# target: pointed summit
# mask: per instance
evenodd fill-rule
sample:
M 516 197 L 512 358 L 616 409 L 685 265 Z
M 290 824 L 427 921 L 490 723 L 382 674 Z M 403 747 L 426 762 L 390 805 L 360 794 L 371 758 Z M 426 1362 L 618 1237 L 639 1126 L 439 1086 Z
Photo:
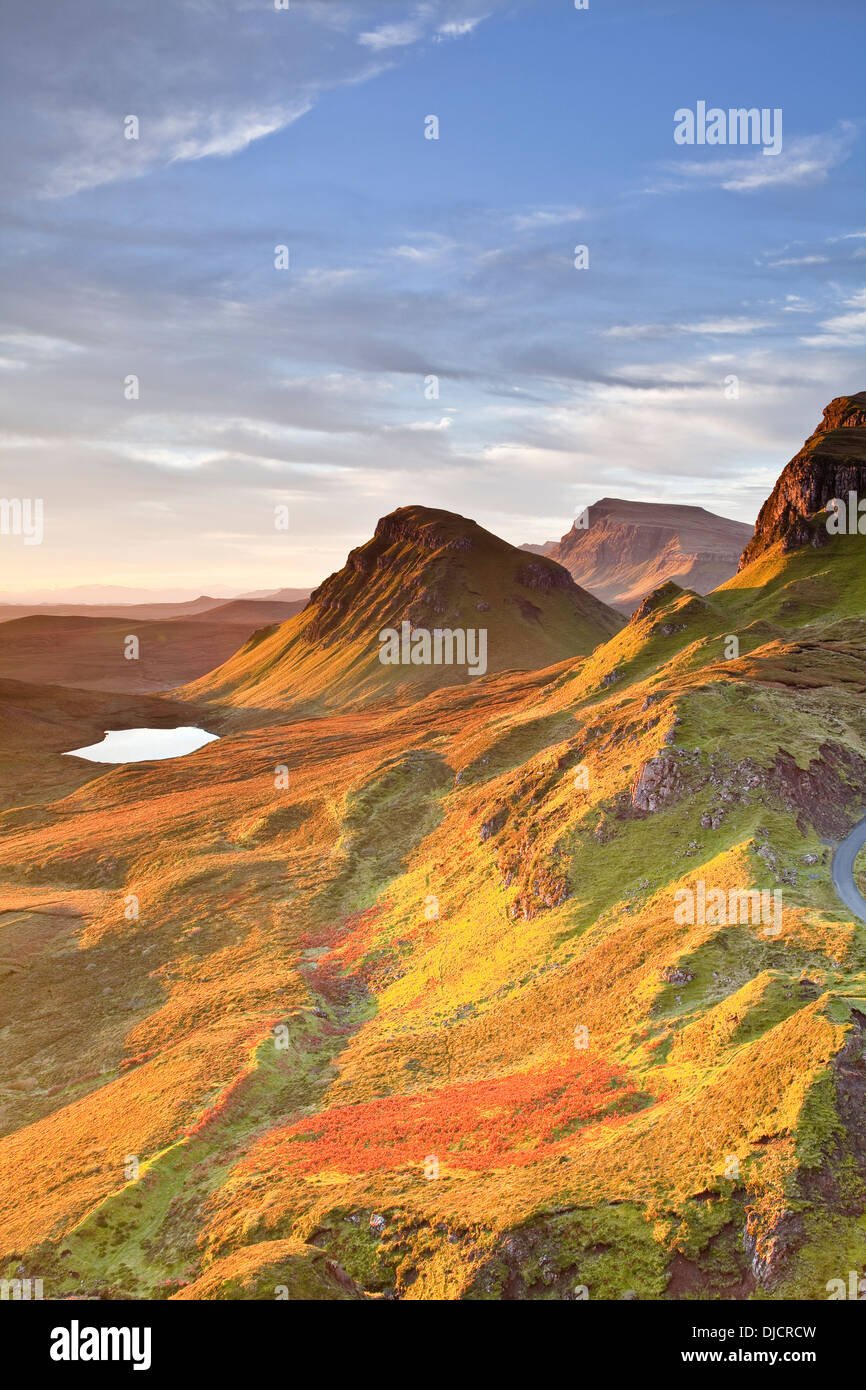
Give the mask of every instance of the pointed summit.
M 187 689 L 189 696 L 267 708 L 304 707 L 312 710 L 356 705 L 385 698 L 414 699 L 446 685 L 463 684 L 473 678 L 468 661 L 437 659 L 435 645 L 428 653 L 423 635 L 410 647 L 414 632 L 458 634 L 437 650 L 457 653 L 483 630 L 485 651 L 482 674 L 542 668 L 571 657 L 586 655 L 622 627 L 622 617 L 575 584 L 566 570 L 552 559 L 524 553 L 463 516 L 421 506 L 406 506 L 380 519 L 371 540 L 350 552 L 344 567 L 317 587 L 303 612 L 277 628 L 258 633 L 230 661 Z

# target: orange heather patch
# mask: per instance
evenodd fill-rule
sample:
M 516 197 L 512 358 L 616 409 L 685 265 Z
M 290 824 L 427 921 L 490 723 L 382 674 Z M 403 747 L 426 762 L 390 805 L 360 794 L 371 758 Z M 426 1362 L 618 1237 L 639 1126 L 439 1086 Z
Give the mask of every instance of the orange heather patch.
M 361 1104 L 336 1107 L 266 1136 L 251 1155 L 247 1166 L 267 1167 L 269 1158 L 307 1173 L 328 1168 L 345 1173 L 358 1173 L 420 1163 L 430 1154 L 456 1167 L 475 1169 L 524 1165 L 562 1149 L 573 1131 L 590 1122 L 614 1123 L 646 1101 L 626 1077 L 601 1059 L 586 1056 L 577 1063 L 443 1088 L 428 1094 L 386 1097 Z

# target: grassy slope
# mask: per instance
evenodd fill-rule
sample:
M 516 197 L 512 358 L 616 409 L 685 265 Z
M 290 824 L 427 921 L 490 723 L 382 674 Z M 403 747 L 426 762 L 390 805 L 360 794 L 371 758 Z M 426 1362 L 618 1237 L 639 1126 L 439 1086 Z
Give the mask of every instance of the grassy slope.
M 569 1297 L 581 1285 L 594 1297 L 826 1297 L 825 1283 L 866 1260 L 863 1144 L 855 1121 L 864 1078 L 856 1011 L 866 1012 L 866 938 L 832 894 L 822 818 L 828 804 L 852 821 L 866 798 L 862 785 L 832 775 L 822 751 L 829 738 L 866 756 L 862 662 L 866 589 L 855 538 L 822 551 L 769 556 L 703 601 L 675 591 L 585 660 L 443 691 L 394 712 L 356 712 L 237 733 L 177 764 L 110 770 L 0 836 L 0 959 L 12 962 L 0 985 L 10 1057 L 0 1147 L 0 1252 L 45 1279 L 49 1294 L 103 1290 L 122 1296 L 274 1297 L 279 1285 L 335 1297 L 396 1291 L 403 1298 Z M 784 888 L 783 932 L 771 939 L 754 926 L 676 926 L 672 892 L 701 877 L 709 884 Z M 662 754 L 678 765 L 670 801 L 655 813 L 635 814 L 630 791 L 640 767 Z M 767 772 L 781 749 L 819 772 L 798 807 Z M 725 661 L 723 638 L 740 636 L 741 659 Z M 123 918 L 128 893 L 140 897 L 138 920 Z M 84 1021 L 56 1041 L 56 1018 Z M 137 1181 L 124 1176 L 129 1154 L 142 1160 Z M 289 788 L 276 789 L 275 766 L 289 767 Z

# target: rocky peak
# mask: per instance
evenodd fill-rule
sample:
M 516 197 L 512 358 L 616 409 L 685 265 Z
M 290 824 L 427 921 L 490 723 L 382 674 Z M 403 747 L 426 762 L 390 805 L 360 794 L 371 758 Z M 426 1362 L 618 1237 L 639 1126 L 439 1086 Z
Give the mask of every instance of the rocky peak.
M 866 497 L 866 390 L 853 395 L 836 397 L 824 410 L 822 420 L 799 452 L 786 466 L 759 514 L 754 536 L 743 552 L 739 568 L 746 566 L 781 541 L 786 552 L 809 544 L 818 546 L 829 542 L 830 537 L 825 527 L 815 522 L 815 518 L 833 497 L 846 497 L 850 490 Z
M 387 546 L 408 544 L 426 551 L 445 550 L 464 551 L 472 550 L 475 541 L 475 535 L 480 529 L 475 522 L 446 511 L 416 505 L 399 508 L 380 519 L 376 526 L 373 539 Z
M 841 396 L 836 398 L 824 409 L 822 421 L 816 429 L 815 434 L 825 433 L 842 428 L 855 428 L 866 425 L 866 390 L 853 396 Z

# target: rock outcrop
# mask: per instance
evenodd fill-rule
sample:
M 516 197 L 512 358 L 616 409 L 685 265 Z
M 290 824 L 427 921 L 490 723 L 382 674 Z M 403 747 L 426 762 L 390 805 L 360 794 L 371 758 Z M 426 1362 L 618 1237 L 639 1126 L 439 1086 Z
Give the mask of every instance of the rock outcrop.
M 824 409 L 822 421 L 800 451 L 786 466 L 759 514 L 754 536 L 743 551 L 739 568 L 744 568 L 780 541 L 787 552 L 810 544 L 817 546 L 829 543 L 830 537 L 826 527 L 815 520 L 832 498 L 846 499 L 851 490 L 866 497 L 866 396 L 866 391 L 836 398 Z
M 634 780 L 631 795 L 632 806 L 637 810 L 652 813 L 657 811 L 679 799 L 684 791 L 684 781 L 676 759 L 660 755 L 648 759 L 639 770 Z

